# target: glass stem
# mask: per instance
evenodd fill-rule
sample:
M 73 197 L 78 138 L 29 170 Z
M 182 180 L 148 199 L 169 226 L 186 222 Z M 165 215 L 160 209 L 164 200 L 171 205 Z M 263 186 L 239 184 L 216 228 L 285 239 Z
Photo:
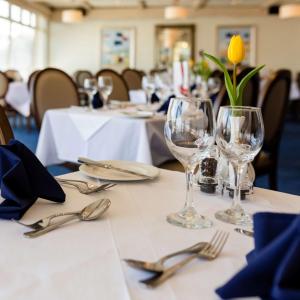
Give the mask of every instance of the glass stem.
M 242 214 L 244 211 L 241 205 L 241 181 L 243 166 L 239 164 L 232 164 L 232 165 L 234 172 L 234 194 L 233 201 L 231 209 L 234 210 L 234 211 Z
M 192 181 L 193 173 L 190 168 L 187 167 L 185 170 L 186 178 L 186 197 L 185 208 L 195 207 L 194 206 L 193 198 Z
M 93 109 L 93 94 L 89 94 L 89 108 L 92 109 Z

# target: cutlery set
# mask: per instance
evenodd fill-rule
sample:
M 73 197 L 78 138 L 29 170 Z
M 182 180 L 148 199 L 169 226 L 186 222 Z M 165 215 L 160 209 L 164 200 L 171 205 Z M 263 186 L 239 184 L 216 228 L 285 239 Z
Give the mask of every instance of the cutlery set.
M 108 199 L 100 199 L 84 207 L 82 210 L 74 212 L 65 212 L 53 214 L 37 221 L 31 224 L 27 224 L 13 219 L 13 221 L 32 230 L 24 233 L 24 237 L 33 238 L 38 237 L 51 231 L 57 228 L 66 223 L 70 222 L 74 220 L 85 221 L 90 221 L 99 219 L 108 209 L 112 202 Z M 106 183 L 101 185 L 88 182 L 83 180 L 71 179 L 60 178 L 56 178 L 57 182 L 63 185 L 67 185 L 75 187 L 80 193 L 87 195 L 107 190 L 115 186 L 117 184 L 111 183 Z M 55 222 L 52 220 L 60 218 Z
M 85 207 L 81 210 L 76 212 L 70 212 L 54 214 L 39 220 L 31 224 L 25 224 L 19 221 L 12 220 L 26 227 L 33 229 L 33 231 L 25 232 L 24 235 L 25 237 L 34 238 L 42 235 L 57 228 L 66 223 L 76 219 L 80 221 L 90 221 L 98 219 L 105 213 L 110 206 L 111 202 L 109 199 L 101 199 L 92 203 Z M 54 219 L 61 217 L 66 217 L 54 223 L 50 222 Z
M 173 253 L 163 257 L 156 262 L 146 262 L 129 259 L 123 260 L 130 266 L 142 270 L 154 273 L 150 278 L 139 281 L 149 287 L 156 287 L 164 282 L 173 275 L 180 269 L 191 261 L 196 258 L 201 258 L 207 260 L 213 260 L 217 258 L 220 254 L 226 243 L 229 236 L 229 233 L 221 231 L 217 231 L 213 236 L 210 242 L 201 242 L 183 250 Z M 163 264 L 167 259 L 176 256 L 182 254 L 192 254 L 186 258 L 178 263 L 168 268 L 164 268 Z

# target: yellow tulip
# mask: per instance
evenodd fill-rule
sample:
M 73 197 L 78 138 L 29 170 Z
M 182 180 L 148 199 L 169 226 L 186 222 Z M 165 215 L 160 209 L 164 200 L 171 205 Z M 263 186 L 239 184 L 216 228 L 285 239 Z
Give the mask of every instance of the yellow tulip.
M 240 35 L 235 35 L 231 37 L 230 43 L 228 49 L 228 53 L 227 53 L 229 61 L 234 65 L 239 63 L 244 59 L 245 55 L 245 49 L 243 41 Z

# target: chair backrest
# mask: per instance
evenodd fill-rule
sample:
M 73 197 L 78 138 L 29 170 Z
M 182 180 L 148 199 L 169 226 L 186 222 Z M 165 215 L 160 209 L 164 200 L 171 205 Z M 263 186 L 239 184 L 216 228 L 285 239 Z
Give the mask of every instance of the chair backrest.
M 10 69 L 8 70 L 6 70 L 5 73 L 7 77 L 8 77 L 10 81 L 21 81 L 23 80 L 21 75 L 18 70 Z
M 9 84 L 9 81 L 7 77 L 4 73 L 0 71 L 0 99 L 3 99 L 5 96 L 7 92 Z
M 40 70 L 36 70 L 34 71 L 29 75 L 27 83 L 27 87 L 29 91 L 30 91 L 33 85 L 34 79 L 35 81 L 36 76 Z
M 269 85 L 264 98 L 262 105 L 262 113 L 264 122 L 265 132 L 264 146 L 265 150 L 272 152 L 277 150 L 279 145 L 280 140 L 283 128 L 284 119 L 287 109 L 289 99 L 289 95 L 291 82 L 291 72 L 286 70 L 277 72 L 277 73 L 272 81 Z
M 0 105 L 0 143 L 1 145 L 5 145 L 8 144 L 9 141 L 14 138 L 14 135 L 8 119 L 5 112 L 4 108 Z
M 63 71 L 58 69 L 52 68 L 47 68 L 37 73 L 33 85 L 32 93 L 33 98 L 34 108 L 34 115 L 36 122 L 38 128 L 40 128 L 43 117 L 45 113 L 48 109 L 63 108 L 68 107 L 72 105 L 79 105 L 79 95 L 75 84 L 70 76 Z
M 123 69 L 122 75 L 128 86 L 129 90 L 137 90 L 142 89 L 142 76 L 140 71 L 133 69 L 125 69 L 124 71 Z
M 79 70 L 74 73 L 73 77 L 77 86 L 82 88 L 84 85 L 84 80 L 87 78 L 92 78 L 93 76 L 93 75 L 90 71 L 86 70 Z
M 298 73 L 297 74 L 296 80 L 297 84 L 299 90 L 300 88 L 300 72 Z
M 96 78 L 100 76 L 110 76 L 112 79 L 113 85 L 113 89 L 111 95 L 109 96 L 109 100 L 113 100 L 128 101 L 130 100 L 129 95 L 129 89 L 126 82 L 125 81 L 122 76 L 115 71 L 110 69 L 103 69 L 98 72 L 97 71 Z
M 244 89 L 243 94 L 243 106 L 257 106 L 259 93 L 259 75 L 257 74 L 250 79 Z M 238 74 L 237 79 L 237 83 L 241 83 L 239 82 L 250 72 L 255 68 L 250 67 L 246 67 Z

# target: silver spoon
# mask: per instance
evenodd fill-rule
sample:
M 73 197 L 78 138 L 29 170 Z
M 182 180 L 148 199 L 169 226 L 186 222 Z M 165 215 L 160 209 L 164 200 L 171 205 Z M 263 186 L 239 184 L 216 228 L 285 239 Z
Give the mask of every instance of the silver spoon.
M 169 259 L 175 256 L 182 254 L 190 254 L 197 253 L 203 249 L 207 244 L 206 242 L 200 242 L 188 248 L 187 248 L 167 255 L 159 259 L 158 261 L 154 262 L 149 262 L 131 259 L 124 259 L 125 262 L 130 266 L 134 268 L 150 272 L 159 273 L 163 272 L 164 270 L 164 262 Z
M 44 228 L 24 233 L 24 237 L 34 238 L 44 234 L 55 229 L 64 224 L 70 221 L 75 219 L 79 219 L 81 221 L 89 221 L 98 219 L 109 207 L 111 203 L 112 202 L 108 199 L 102 199 L 94 202 L 87 206 L 81 210 L 66 218 L 53 224 L 51 224 Z

